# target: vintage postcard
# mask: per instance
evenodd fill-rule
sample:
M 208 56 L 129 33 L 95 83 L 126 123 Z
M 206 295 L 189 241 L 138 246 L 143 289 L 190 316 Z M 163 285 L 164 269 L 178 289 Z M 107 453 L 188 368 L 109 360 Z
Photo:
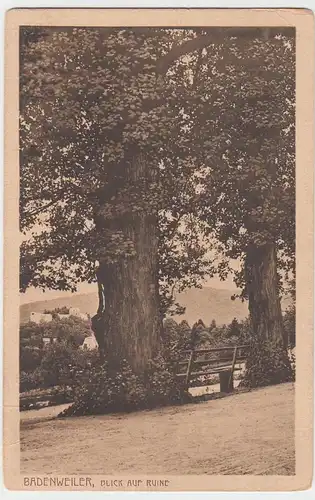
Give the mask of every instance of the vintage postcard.
M 8 490 L 173 491 L 291 491 L 311 488 L 313 464 L 313 220 L 314 14 L 307 9 L 15 9 L 6 13 L 5 126 L 4 405 L 4 480 Z

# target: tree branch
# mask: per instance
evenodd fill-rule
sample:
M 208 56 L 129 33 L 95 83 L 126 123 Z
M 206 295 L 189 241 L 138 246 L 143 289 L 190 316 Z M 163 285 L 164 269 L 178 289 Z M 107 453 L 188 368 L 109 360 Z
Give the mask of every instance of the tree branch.
M 173 47 L 168 53 L 159 60 L 156 67 L 156 71 L 161 74 L 165 74 L 173 62 L 174 62 L 181 57 L 197 50 L 201 50 L 211 44 L 220 42 L 229 37 L 239 37 L 251 39 L 256 38 L 261 38 L 265 40 L 269 37 L 281 33 L 285 29 L 289 29 L 282 27 L 269 27 L 267 33 L 265 27 L 211 27 L 211 34 L 198 36 L 180 45 L 176 44 Z
M 62 200 L 69 186 L 67 186 L 59 192 L 56 198 L 50 201 L 41 207 L 32 211 L 28 212 L 27 212 L 23 215 L 26 217 L 30 217 L 35 216 L 41 213 L 49 208 L 58 202 Z M 81 187 L 76 185 L 77 184 L 72 184 L 71 186 L 74 191 L 78 194 L 80 195 L 84 195 L 88 198 L 90 196 L 94 194 L 94 192 L 85 192 Z
M 61 193 L 59 197 L 51 201 L 44 205 L 40 208 L 36 210 L 36 209 L 28 213 L 26 211 L 25 217 L 30 217 L 35 216 L 44 211 L 55 204 L 63 198 L 64 193 Z
M 200 49 L 198 54 L 197 63 L 196 61 L 195 73 L 193 77 L 192 85 L 192 89 L 195 89 L 196 87 L 198 78 L 201 65 L 202 59 L 202 49 Z

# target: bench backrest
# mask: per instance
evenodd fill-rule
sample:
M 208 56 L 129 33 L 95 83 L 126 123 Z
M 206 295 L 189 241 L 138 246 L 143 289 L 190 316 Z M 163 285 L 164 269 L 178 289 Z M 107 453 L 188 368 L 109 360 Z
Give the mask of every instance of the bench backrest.
M 189 350 L 183 351 L 181 357 L 177 362 L 177 377 L 185 379 L 185 383 L 188 388 L 191 384 L 200 386 L 207 385 L 207 377 L 209 381 L 209 376 L 226 371 L 233 372 L 241 369 L 240 365 L 245 363 L 249 347 L 249 345 L 240 345 L 236 346 L 223 346 L 214 348 Z

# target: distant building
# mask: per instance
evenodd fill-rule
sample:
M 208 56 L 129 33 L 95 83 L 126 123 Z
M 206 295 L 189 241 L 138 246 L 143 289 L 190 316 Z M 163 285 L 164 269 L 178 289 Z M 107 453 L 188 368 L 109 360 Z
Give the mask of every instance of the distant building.
M 89 320 L 89 315 L 85 313 L 81 313 L 79 308 L 69 308 L 69 316 L 74 316 L 86 321 Z
M 44 346 L 50 345 L 57 342 L 58 340 L 58 338 L 56 337 L 43 337 L 43 340 Z
M 30 321 L 38 324 L 41 322 L 48 322 L 52 321 L 52 314 L 47 314 L 35 312 L 31 312 L 30 315 Z
M 69 308 L 69 312 L 68 314 L 56 313 L 56 314 L 59 318 L 60 319 L 66 319 L 70 317 L 71 316 L 79 318 L 85 321 L 89 321 L 89 315 L 85 313 L 81 313 L 79 308 Z M 41 322 L 48 322 L 52 321 L 53 317 L 54 316 L 50 313 L 45 313 L 31 312 L 30 315 L 30 321 L 34 322 L 38 324 Z
M 91 350 L 98 349 L 98 344 L 94 335 L 95 334 L 93 334 L 88 337 L 85 338 L 84 341 L 80 347 L 80 349 L 87 350 Z
M 67 319 L 69 318 L 69 314 L 64 314 L 58 313 L 55 315 L 57 315 L 59 319 Z

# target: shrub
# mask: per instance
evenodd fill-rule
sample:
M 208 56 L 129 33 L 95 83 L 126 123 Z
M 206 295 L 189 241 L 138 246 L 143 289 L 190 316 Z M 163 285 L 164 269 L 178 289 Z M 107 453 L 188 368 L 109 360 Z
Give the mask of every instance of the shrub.
M 72 368 L 74 357 L 73 349 L 65 344 L 56 343 L 48 346 L 45 349 L 44 355 L 38 371 L 39 375 L 42 378 L 42 387 L 50 387 L 60 385 L 65 385 L 71 383 L 72 375 Z
M 247 387 L 252 388 L 278 384 L 284 382 L 293 381 L 295 377 L 295 371 L 292 367 L 286 350 L 270 341 L 266 341 L 259 343 L 256 341 L 251 344 L 246 364 L 244 377 L 240 385 L 242 387 Z
M 241 325 L 236 318 L 234 318 L 229 326 L 228 325 L 227 332 L 227 337 L 232 338 L 230 337 L 235 337 L 238 339 L 240 338 L 241 334 Z
M 296 359 L 294 349 L 290 349 L 292 350 L 289 350 L 289 358 L 291 366 L 293 376 L 293 380 L 295 380 L 296 372 Z
M 163 332 L 162 345 L 163 355 L 164 359 L 170 360 L 174 360 L 178 358 L 183 350 L 190 348 L 191 338 L 191 330 L 187 322 L 183 322 L 178 325 L 174 319 L 168 318 L 163 322 Z
M 176 365 L 167 363 L 163 357 L 160 356 L 150 361 L 148 368 L 145 374 L 146 398 L 147 406 L 154 406 L 183 403 L 189 400 L 190 398 L 187 391 L 185 390 L 183 381 L 181 381 L 176 376 Z
M 31 346 L 26 346 L 20 345 L 20 368 L 21 372 L 34 372 L 37 367 L 40 366 L 41 360 L 42 362 L 43 353 L 42 349 L 35 348 Z
M 41 337 L 41 326 L 34 322 L 30 321 L 29 322 L 21 324 L 20 327 L 20 339 L 25 339 L 27 340 L 34 336 L 40 339 Z
M 20 325 L 20 343 L 22 347 L 31 346 L 43 347 L 43 337 L 59 338 L 68 343 L 78 346 L 82 344 L 85 338 L 91 334 L 91 331 L 89 322 L 73 316 L 66 318 L 55 317 L 52 321 L 38 324 L 30 322 Z
M 126 360 L 122 361 L 118 367 L 111 368 L 108 362 L 98 363 L 89 369 L 78 371 L 73 391 L 74 395 L 74 404 L 59 415 L 64 416 L 95 414 L 102 414 L 112 412 L 125 412 L 165 405 L 190 401 L 190 396 L 178 382 L 174 375 L 168 368 L 165 362 L 159 358 L 151 362 L 145 374 L 141 376 L 135 374 Z
M 41 379 L 37 371 L 33 372 L 29 372 L 21 371 L 20 376 L 20 392 L 23 392 L 39 388 L 41 385 Z
M 34 373 L 40 381 L 40 387 L 66 386 L 72 386 L 77 372 L 89 367 L 97 358 L 97 352 L 80 350 L 64 342 L 62 343 L 55 343 L 46 347 L 43 353 L 43 357 L 40 364 Z
M 288 345 L 292 348 L 294 348 L 296 344 L 296 330 L 295 326 L 296 320 L 296 315 L 295 304 L 292 304 L 285 312 L 283 318 L 284 329 L 287 336 L 288 341 Z

